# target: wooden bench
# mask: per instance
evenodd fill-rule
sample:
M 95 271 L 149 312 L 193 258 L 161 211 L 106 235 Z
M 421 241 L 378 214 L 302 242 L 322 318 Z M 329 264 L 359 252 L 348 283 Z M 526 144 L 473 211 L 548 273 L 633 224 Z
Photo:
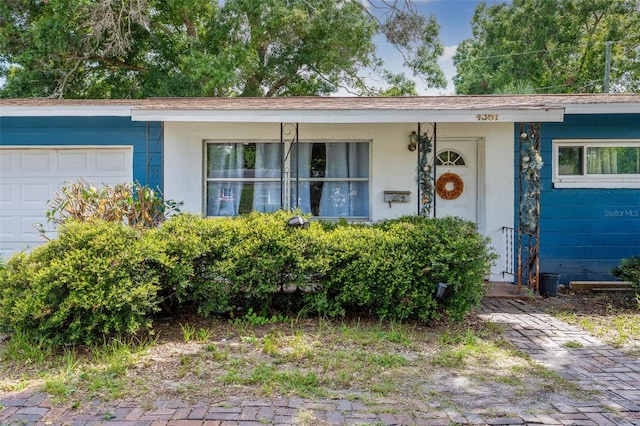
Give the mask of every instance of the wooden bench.
M 572 281 L 568 284 L 571 290 L 580 290 L 603 291 L 628 291 L 632 289 L 632 283 L 625 281 Z

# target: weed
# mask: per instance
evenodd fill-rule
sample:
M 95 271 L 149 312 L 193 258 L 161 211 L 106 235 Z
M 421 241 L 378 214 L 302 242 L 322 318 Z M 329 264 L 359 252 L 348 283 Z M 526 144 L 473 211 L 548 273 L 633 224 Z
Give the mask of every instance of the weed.
M 432 357 L 431 362 L 432 365 L 439 366 L 447 368 L 463 368 L 466 364 L 466 355 L 465 351 L 457 350 L 447 349 L 439 351 Z
M 383 377 L 381 381 L 377 382 L 371 384 L 370 388 L 373 393 L 383 396 L 387 396 L 396 390 L 396 386 L 392 379 L 388 377 Z
M 208 358 L 217 361 L 223 361 L 227 360 L 229 355 L 227 351 L 221 351 L 216 344 L 212 343 L 208 343 L 204 348 L 206 352 Z
M 576 349 L 581 348 L 584 346 L 581 342 L 575 341 L 568 341 L 563 343 L 563 346 L 570 349 Z
M 4 343 L 0 356 L 3 361 L 12 361 L 27 365 L 43 366 L 51 358 L 54 353 L 54 347 L 45 338 L 34 336 L 22 330 L 16 330 L 12 335 L 12 337 Z
M 273 324 L 282 323 L 287 321 L 287 317 L 280 315 L 273 315 L 270 317 L 254 312 L 250 307 L 245 315 L 239 318 L 235 318 L 228 321 L 235 326 L 244 326 L 248 325 L 253 326 L 261 326 Z
M 524 384 L 523 380 L 519 377 L 514 375 L 508 375 L 504 376 L 500 375 L 494 378 L 496 382 L 502 383 L 509 386 L 518 387 L 523 385 Z
M 200 342 L 201 343 L 207 342 L 213 335 L 213 331 L 204 328 L 200 328 L 196 333 L 195 337 L 196 341 Z
M 384 368 L 389 368 L 405 366 L 408 362 L 405 357 L 395 354 L 383 353 L 385 354 L 369 354 L 367 357 L 370 364 L 378 366 Z
M 312 411 L 307 409 L 302 408 L 298 413 L 296 417 L 297 423 L 303 426 L 313 426 L 317 425 L 321 423 Z
M 55 401 L 59 403 L 66 401 L 77 389 L 77 382 L 72 375 L 60 374 L 45 380 L 44 391 L 52 395 Z
M 189 324 L 180 324 L 180 328 L 182 332 L 183 340 L 185 342 L 189 342 L 193 339 L 196 334 L 196 328 Z

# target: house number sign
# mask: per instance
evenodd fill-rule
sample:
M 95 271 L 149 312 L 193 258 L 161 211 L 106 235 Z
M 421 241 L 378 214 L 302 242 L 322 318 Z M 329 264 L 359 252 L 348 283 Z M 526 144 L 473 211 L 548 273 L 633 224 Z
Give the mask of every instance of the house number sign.
M 498 114 L 477 114 L 476 117 L 477 121 L 498 121 L 499 117 Z

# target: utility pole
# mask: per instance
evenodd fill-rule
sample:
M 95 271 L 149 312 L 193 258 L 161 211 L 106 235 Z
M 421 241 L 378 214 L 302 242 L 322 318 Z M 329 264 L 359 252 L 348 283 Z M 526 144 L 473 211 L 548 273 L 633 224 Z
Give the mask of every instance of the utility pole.
M 607 41 L 606 44 L 605 68 L 604 78 L 603 91 L 605 93 L 609 93 L 610 66 L 611 47 L 612 43 L 611 41 Z

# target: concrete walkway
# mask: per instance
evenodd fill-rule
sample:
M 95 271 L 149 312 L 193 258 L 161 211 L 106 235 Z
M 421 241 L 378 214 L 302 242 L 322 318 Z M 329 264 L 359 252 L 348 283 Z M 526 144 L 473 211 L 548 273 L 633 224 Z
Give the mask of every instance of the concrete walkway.
M 45 393 L 0 394 L 0 425 L 62 424 L 77 425 L 212 425 L 219 426 L 234 425 L 297 424 L 359 424 L 414 425 L 488 424 L 495 425 L 511 424 L 594 425 L 640 425 L 640 363 L 635 359 L 627 357 L 584 332 L 537 310 L 526 301 L 514 299 L 496 299 L 486 298 L 478 314 L 484 319 L 505 325 L 506 337 L 541 364 L 596 395 L 587 402 L 549 402 L 550 412 L 543 414 L 517 412 L 507 417 L 483 417 L 475 413 L 462 413 L 431 407 L 422 401 L 403 401 L 405 407 L 408 403 L 415 408 L 410 414 L 399 413 L 391 401 L 388 405 L 374 407 L 348 400 L 307 401 L 299 399 L 253 400 L 229 400 L 222 406 L 203 403 L 190 405 L 180 400 L 157 401 L 154 407 L 142 408 L 126 402 L 108 405 L 98 403 L 82 410 L 53 406 Z

